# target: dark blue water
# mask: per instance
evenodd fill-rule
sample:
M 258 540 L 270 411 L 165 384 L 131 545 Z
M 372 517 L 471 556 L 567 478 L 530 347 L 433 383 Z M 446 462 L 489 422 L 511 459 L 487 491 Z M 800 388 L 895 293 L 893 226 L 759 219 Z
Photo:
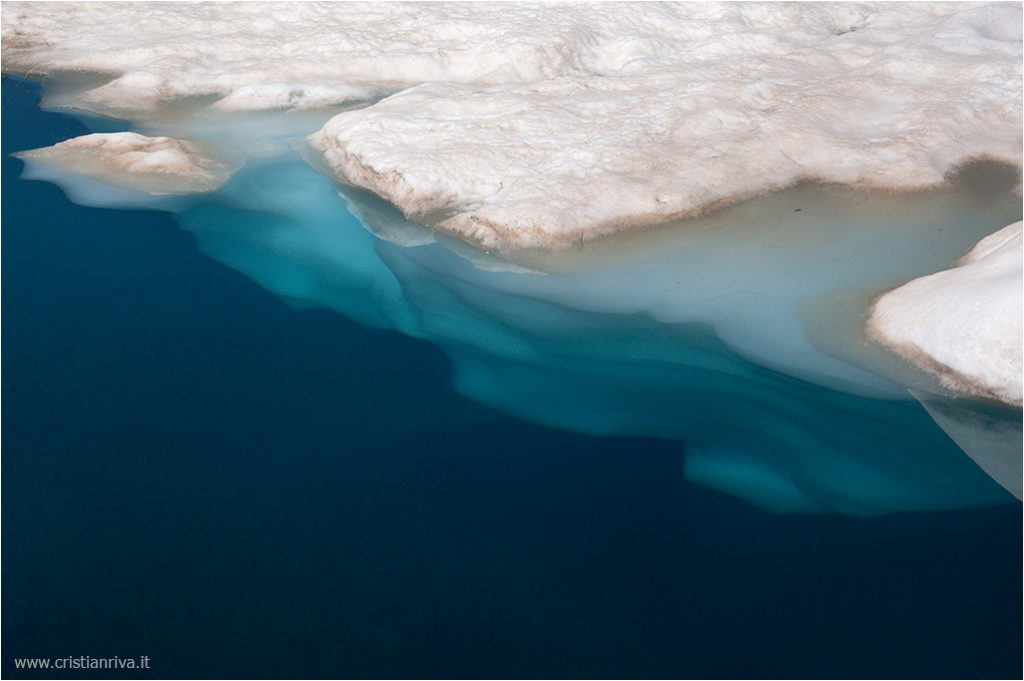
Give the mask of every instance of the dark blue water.
M 35 86 L 3 80 L 2 351 L 3 364 L 2 673 L 7 678 L 42 676 L 13 669 L 14 657 L 151 656 L 152 671 L 122 672 L 124 677 L 1017 677 L 1022 676 L 1021 506 L 858 519 L 835 516 L 776 516 L 682 480 L 680 445 L 652 440 L 592 438 L 529 425 L 469 402 L 452 392 L 448 360 L 430 344 L 362 327 L 327 311 L 295 312 L 242 276 L 201 255 L 167 214 L 89 209 L 70 204 L 54 185 L 18 180 L 21 163 L 7 154 L 88 132 L 67 116 L 38 112 Z

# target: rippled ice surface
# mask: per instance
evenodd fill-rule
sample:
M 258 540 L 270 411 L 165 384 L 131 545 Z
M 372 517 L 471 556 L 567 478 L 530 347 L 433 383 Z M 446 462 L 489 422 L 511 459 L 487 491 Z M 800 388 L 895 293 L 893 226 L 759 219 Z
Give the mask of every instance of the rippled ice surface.
M 1017 675 L 1020 661 L 1019 510 L 1011 505 L 973 512 L 895 515 L 871 520 L 766 514 L 684 483 L 684 476 L 775 511 L 837 510 L 847 514 L 996 505 L 1009 500 L 889 377 L 889 361 L 855 340 L 856 310 L 876 292 L 951 262 L 982 235 L 1009 222 L 1016 207 L 977 196 L 991 222 L 948 234 L 932 220 L 934 250 L 921 248 L 920 232 L 879 222 L 898 246 L 874 251 L 874 232 L 851 228 L 854 198 L 829 190 L 798 190 L 746 208 L 754 222 L 720 214 L 668 238 L 588 248 L 552 275 L 520 271 L 432 236 L 366 195 L 341 195 L 292 152 L 251 164 L 219 193 L 200 202 L 156 199 L 204 252 L 305 312 L 286 310 L 246 281 L 204 258 L 158 213 L 92 211 L 67 205 L 48 184 L 15 182 L 16 162 L 5 158 L 5 570 L 4 645 L 13 655 L 152 654 L 168 675 L 487 676 L 500 675 L 726 676 Z M 518 423 L 448 393 L 446 367 L 429 348 L 391 333 L 358 328 L 313 307 L 334 310 L 361 323 L 430 340 L 452 359 L 460 393 L 531 421 L 598 435 L 654 435 L 663 441 L 577 436 Z M 154 200 L 77 182 L 67 192 L 77 202 L 152 205 Z M 932 216 L 977 211 L 956 196 L 934 201 Z M 5 119 L 5 132 L 22 131 L 14 149 L 54 142 Z M 811 228 L 822 211 L 836 227 L 823 234 Z

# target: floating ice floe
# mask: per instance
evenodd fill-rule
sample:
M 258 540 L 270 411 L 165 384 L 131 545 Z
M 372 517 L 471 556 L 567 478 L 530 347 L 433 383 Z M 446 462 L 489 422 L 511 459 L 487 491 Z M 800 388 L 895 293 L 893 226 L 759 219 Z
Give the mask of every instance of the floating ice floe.
M 163 137 L 149 137 L 129 132 L 114 133 L 97 133 L 74 138 L 49 147 L 21 152 L 16 156 L 28 162 L 52 165 L 65 172 L 74 173 L 129 189 L 155 194 L 186 194 L 211 192 L 223 185 L 236 168 L 237 162 L 216 157 L 194 142 Z
M 946 387 L 956 391 L 1020 406 L 1022 402 L 1022 338 L 1024 334 L 1024 300 L 1021 283 L 1024 276 L 1024 255 L 1022 251 L 1021 222 L 1016 222 L 983 239 L 954 268 L 916 279 L 882 296 L 873 307 L 868 327 L 879 339 L 938 375 Z
M 945 387 L 958 394 L 1019 406 L 1022 402 L 1022 337 L 1024 333 L 1024 299 L 1021 286 L 1024 279 L 1024 255 L 1022 251 L 1021 222 L 1015 222 L 980 241 L 954 268 L 919 278 L 883 295 L 873 306 L 868 326 L 875 337 L 924 369 L 937 375 Z M 1006 420 L 995 417 L 991 406 L 975 405 L 914 392 L 939 425 L 989 474 L 1018 498 L 1022 498 L 1022 434 L 1019 411 Z
M 1012 3 L 585 3 L 575 4 L 483 3 L 7 3 L 2 6 L 3 70 L 45 78 L 43 105 L 128 119 L 138 132 L 80 138 L 25 155 L 31 176 L 57 182 L 80 204 L 171 209 L 204 251 L 299 306 L 320 305 L 436 343 L 453 358 L 461 392 L 530 420 L 596 433 L 654 435 L 684 442 L 687 477 L 775 510 L 869 513 L 992 504 L 1006 497 L 962 455 L 953 440 L 1005 487 L 1020 496 L 1020 236 L 1003 238 L 1021 216 L 1021 7 Z

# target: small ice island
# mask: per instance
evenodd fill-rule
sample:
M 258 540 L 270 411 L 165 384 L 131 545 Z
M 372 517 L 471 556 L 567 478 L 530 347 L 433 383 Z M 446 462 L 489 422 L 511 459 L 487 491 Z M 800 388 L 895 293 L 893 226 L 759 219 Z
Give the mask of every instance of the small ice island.
M 77 116 L 96 133 L 21 154 L 27 178 L 56 182 L 77 204 L 170 211 L 203 251 L 298 307 L 326 306 L 365 324 L 389 328 L 436 343 L 452 360 L 460 393 L 532 421 L 591 433 L 664 437 L 679 442 L 687 478 L 777 512 L 840 512 L 856 515 L 998 504 L 1022 495 L 1022 11 L 1019 3 L 181 3 L 5 2 L 2 7 L 3 72 L 42 82 L 42 106 Z

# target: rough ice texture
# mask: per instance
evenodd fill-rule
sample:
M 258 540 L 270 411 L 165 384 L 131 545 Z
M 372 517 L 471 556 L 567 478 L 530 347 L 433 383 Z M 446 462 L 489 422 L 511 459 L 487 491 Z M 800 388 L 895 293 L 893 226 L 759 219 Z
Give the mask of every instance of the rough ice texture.
M 60 168 L 119 186 L 150 193 L 173 194 L 212 192 L 226 182 L 235 168 L 231 161 L 214 156 L 194 142 L 163 137 L 150 137 L 128 132 L 116 133 L 92 134 L 74 138 L 49 147 L 22 152 L 15 155 L 25 160 L 51 164 Z
M 93 72 L 109 74 L 113 80 L 78 95 L 82 107 L 143 117 L 176 100 L 206 96 L 212 109 L 309 108 L 398 93 L 367 108 L 338 115 L 310 140 L 335 178 L 381 195 L 411 218 L 491 250 L 567 248 L 604 233 L 684 215 L 808 178 L 875 188 L 918 188 L 940 184 L 949 170 L 968 159 L 985 157 L 1021 165 L 1021 12 L 1019 4 L 881 3 L 486 4 L 68 3 L 3 3 L 4 69 L 19 72 Z
M 680 10 L 652 6 L 543 5 L 522 3 L 199 3 L 4 2 L 3 11 L 4 66 L 7 70 L 45 74 L 55 71 L 111 74 L 114 80 L 88 93 L 85 101 L 105 110 L 143 113 L 175 99 L 200 95 L 220 98 L 214 107 L 227 110 L 317 107 L 379 96 L 421 83 L 436 81 L 497 85 L 534 82 L 564 74 L 591 72 L 604 51 L 620 52 L 610 41 L 624 43 L 625 53 L 608 55 L 611 59 L 643 56 L 647 39 L 666 40 L 668 31 L 657 27 L 660 19 L 674 17 Z
M 1022 339 L 1024 320 L 1024 307 L 1022 251 L 1022 222 L 1016 222 L 980 241 L 954 268 L 916 279 L 882 296 L 875 304 L 868 324 L 872 335 L 924 368 L 937 374 L 949 388 L 975 396 L 994 399 L 1013 405 L 1022 405 Z
M 1020 9 L 1016 6 L 882 5 L 844 6 L 801 4 L 631 7 L 620 14 L 609 10 L 602 36 L 584 48 L 576 71 L 526 84 L 492 87 L 460 83 L 430 83 L 404 91 L 367 108 L 337 115 L 311 140 L 337 178 L 383 196 L 410 217 L 488 249 L 569 248 L 598 235 L 681 216 L 808 179 L 876 188 L 922 188 L 941 184 L 951 169 L 970 158 L 987 157 L 1019 166 L 1021 138 Z

